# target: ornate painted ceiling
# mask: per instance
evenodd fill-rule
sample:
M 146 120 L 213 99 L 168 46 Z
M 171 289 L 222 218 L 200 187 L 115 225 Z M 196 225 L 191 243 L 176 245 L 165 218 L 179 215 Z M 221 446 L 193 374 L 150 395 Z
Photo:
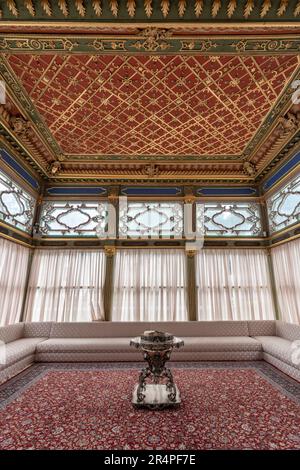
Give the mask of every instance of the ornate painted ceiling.
M 300 78 L 300 30 L 299 26 L 300 2 L 276 1 L 142 2 L 62 2 L 54 1 L 2 2 L 2 20 L 0 24 L 0 73 L 6 84 L 7 98 L 0 111 L 2 141 L 45 179 L 60 182 L 78 181 L 131 182 L 163 181 L 169 183 L 206 181 L 230 184 L 257 183 L 299 145 L 300 105 L 292 101 L 295 81 Z M 235 15 L 238 22 L 228 22 Z M 146 24 L 144 16 L 151 18 Z

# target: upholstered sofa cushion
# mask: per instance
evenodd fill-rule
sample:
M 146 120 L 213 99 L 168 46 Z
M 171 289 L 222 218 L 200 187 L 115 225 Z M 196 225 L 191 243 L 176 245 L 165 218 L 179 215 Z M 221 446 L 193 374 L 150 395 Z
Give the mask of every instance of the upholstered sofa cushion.
M 300 364 L 295 363 L 298 361 L 293 361 L 293 354 L 294 350 L 292 347 L 292 342 L 286 339 L 278 337 L 268 336 L 259 336 L 255 337 L 262 345 L 263 351 L 298 369 L 300 369 Z
M 37 353 L 52 352 L 96 352 L 100 351 L 111 352 L 118 352 L 122 351 L 127 352 L 134 351 L 134 348 L 130 347 L 130 338 L 57 338 L 44 341 L 37 345 Z M 185 345 L 180 351 L 246 351 L 250 350 L 257 351 L 261 351 L 261 344 L 253 338 L 245 337 L 183 337 Z
M 187 337 L 183 338 L 184 342 L 184 347 L 180 351 L 186 352 L 191 351 L 205 351 L 209 352 L 216 351 L 258 351 L 262 350 L 261 344 L 257 340 L 247 337 L 230 336 L 226 337 Z
M 6 344 L 5 351 L 5 364 L 0 364 L 0 371 L 11 365 L 19 361 L 28 356 L 35 355 L 36 345 L 46 338 L 27 338 L 25 339 L 19 339 L 15 341 Z
M 87 338 L 108 337 L 124 337 L 131 338 L 139 335 L 146 330 L 159 329 L 181 337 L 196 336 L 206 336 L 210 337 L 215 336 L 248 336 L 248 325 L 246 321 L 216 321 L 212 322 L 206 321 L 201 322 L 105 322 L 83 323 L 53 323 L 51 329 L 50 338 L 78 338 L 83 337 Z
M 300 325 L 288 323 L 285 323 L 281 321 L 276 321 L 276 332 L 277 336 L 281 337 L 290 341 L 300 340 Z
M 93 338 L 130 337 L 139 335 L 145 330 L 144 325 L 139 324 L 136 322 L 94 322 L 82 323 L 84 322 L 73 323 L 69 323 L 53 323 L 51 329 L 50 338 Z M 146 324 L 146 329 L 148 329 L 148 324 Z
M 25 324 L 24 331 L 24 335 L 22 335 L 26 338 L 41 338 L 39 337 L 49 338 L 50 336 L 51 329 L 52 325 L 52 322 L 36 322 L 28 323 L 30 322 L 26 323 Z
M 248 321 L 249 336 L 253 337 L 254 336 L 276 336 L 276 321 L 274 320 L 254 320 L 252 321 Z
M 118 352 L 122 351 L 127 352 L 133 351 L 133 349 L 130 345 L 130 338 L 56 338 L 52 339 L 49 339 L 38 344 L 36 349 L 37 353 L 52 352 L 97 352 L 101 351 L 112 352 Z
M 16 324 L 0 327 L 0 341 L 5 342 L 3 343 L 8 343 L 19 339 L 22 338 L 24 331 L 24 323 L 18 323 Z

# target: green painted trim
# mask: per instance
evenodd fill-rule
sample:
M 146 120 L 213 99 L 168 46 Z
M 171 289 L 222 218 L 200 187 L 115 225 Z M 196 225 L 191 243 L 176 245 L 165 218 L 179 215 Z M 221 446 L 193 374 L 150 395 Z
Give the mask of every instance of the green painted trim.
M 190 55 L 195 53 L 206 55 L 208 54 L 213 55 L 228 54 L 233 55 L 257 55 L 296 54 L 300 52 L 300 40 L 297 38 L 285 37 L 267 38 L 236 38 L 232 37 L 228 38 L 199 39 L 195 38 L 190 39 L 181 39 L 174 37 L 169 37 L 165 39 L 158 39 L 151 43 L 142 35 L 132 39 L 114 38 L 107 39 L 102 36 L 79 36 L 61 35 L 64 37 L 50 36 L 43 37 L 36 35 L 13 35 L 1 33 L 0 48 L 1 53 L 28 53 L 32 54 L 42 52 L 70 54 L 74 53 L 113 54 L 143 54 L 147 53 L 156 54 L 185 54 Z

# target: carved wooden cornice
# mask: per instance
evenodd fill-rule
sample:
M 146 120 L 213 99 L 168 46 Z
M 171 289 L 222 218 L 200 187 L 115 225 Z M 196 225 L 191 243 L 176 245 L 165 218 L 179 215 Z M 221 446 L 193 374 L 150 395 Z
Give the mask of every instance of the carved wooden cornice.
M 154 5 L 154 0 L 73 0 L 75 8 L 70 8 L 68 0 L 4 0 L 0 14 L 3 19 L 34 19 L 39 18 L 48 19 L 59 16 L 66 20 L 90 19 L 94 14 L 98 20 L 106 20 L 112 18 L 118 20 L 124 17 L 128 20 L 146 19 L 151 21 L 154 17 L 154 8 L 159 11 L 161 18 L 166 21 L 171 20 L 176 20 L 180 21 L 208 19 L 213 20 L 226 19 L 251 20 L 255 19 L 265 20 L 269 18 L 280 20 L 300 17 L 300 2 L 296 0 L 263 0 L 259 1 L 249 0 L 244 0 L 240 2 L 236 0 L 179 0 L 175 1 L 161 0 Z M 243 8 L 238 8 L 241 2 Z M 90 3 L 92 8 L 89 8 Z
M 16 116 L 17 115 L 12 114 L 8 103 L 7 105 L 0 104 L 0 125 L 1 121 L 6 124 L 7 128 L 18 141 L 21 142 L 28 151 L 33 157 L 36 160 L 46 169 L 50 162 L 53 158 L 39 137 L 36 133 L 30 121 L 25 118 L 20 114 Z

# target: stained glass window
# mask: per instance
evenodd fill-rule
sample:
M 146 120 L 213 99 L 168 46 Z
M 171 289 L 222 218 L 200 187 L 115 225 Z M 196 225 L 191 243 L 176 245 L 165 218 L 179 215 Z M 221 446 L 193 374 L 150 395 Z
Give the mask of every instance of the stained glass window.
M 204 231 L 206 236 L 230 236 L 234 237 L 239 236 L 262 236 L 262 231 L 260 209 L 259 204 L 246 202 L 228 202 L 224 203 L 216 202 L 206 202 L 204 208 Z M 197 216 L 197 226 L 202 225 L 203 221 L 203 217 L 201 205 L 197 205 L 196 218 Z
M 270 232 L 274 233 L 300 221 L 300 174 L 268 199 L 267 204 L 269 219 L 269 224 Z
M 25 232 L 30 233 L 32 229 L 33 217 L 34 216 L 35 198 L 28 193 L 1 171 L 0 172 L 0 219 L 9 224 Z
M 71 201 L 47 201 L 42 206 L 40 222 L 40 234 L 44 236 L 97 236 L 100 232 L 104 233 L 107 222 L 107 204 L 90 201 L 81 202 Z
M 125 238 L 168 237 L 181 237 L 183 233 L 183 208 L 182 204 L 173 202 L 128 202 L 126 205 L 120 204 L 119 223 L 119 235 L 121 238 Z

